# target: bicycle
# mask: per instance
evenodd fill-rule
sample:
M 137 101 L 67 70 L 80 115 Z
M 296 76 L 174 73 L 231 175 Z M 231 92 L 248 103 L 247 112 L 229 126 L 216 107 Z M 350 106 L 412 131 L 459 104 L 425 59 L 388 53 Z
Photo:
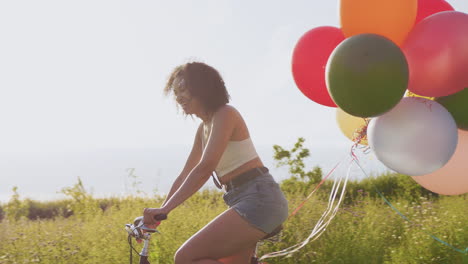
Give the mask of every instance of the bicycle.
M 149 243 L 151 238 L 151 234 L 160 232 L 156 228 L 154 229 L 148 227 L 144 225 L 143 220 L 143 216 L 140 216 L 134 219 L 133 224 L 126 224 L 125 228 L 128 234 L 128 240 L 130 247 L 130 264 L 132 264 L 133 260 L 132 250 L 136 252 L 140 257 L 139 264 L 151 264 L 148 260 L 149 250 Z M 136 241 L 140 243 L 143 241 L 144 245 L 140 253 L 139 254 L 132 245 L 132 237 L 136 239 Z M 154 216 L 154 218 L 157 222 L 157 227 L 161 221 L 167 219 L 167 215 L 163 214 Z
M 148 259 L 149 253 L 149 243 L 151 238 L 151 234 L 156 233 L 160 233 L 157 229 L 153 229 L 145 226 L 143 222 L 143 216 L 140 216 L 134 219 L 133 224 L 126 224 L 125 228 L 128 234 L 128 240 L 130 247 L 130 264 L 132 264 L 133 260 L 133 250 L 140 256 L 139 264 L 150 264 Z M 257 248 L 259 244 L 266 240 L 271 241 L 278 241 L 277 238 L 282 230 L 282 225 L 277 228 L 271 233 L 267 235 L 258 242 L 251 260 L 250 264 L 268 264 L 264 262 L 259 262 L 259 259 L 257 257 Z M 133 247 L 132 242 L 132 237 L 136 239 L 136 241 L 140 243 L 143 241 L 144 245 L 140 253 Z M 157 222 L 157 227 L 161 221 L 167 219 L 167 215 L 162 214 L 154 216 L 154 218 Z

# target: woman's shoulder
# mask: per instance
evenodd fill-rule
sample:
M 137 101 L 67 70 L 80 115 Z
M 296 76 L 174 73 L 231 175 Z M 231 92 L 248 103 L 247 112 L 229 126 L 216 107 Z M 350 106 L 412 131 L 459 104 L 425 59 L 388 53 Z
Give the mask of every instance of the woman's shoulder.
M 220 107 L 219 107 L 213 114 L 210 121 L 207 123 L 202 121 L 199 125 L 198 130 L 203 130 L 206 126 L 206 125 L 210 126 L 215 122 L 222 120 L 234 120 L 241 116 L 239 112 L 234 106 L 230 105 L 224 105 Z
M 234 106 L 226 104 L 226 105 L 221 106 L 214 114 L 214 116 L 221 116 L 225 117 L 230 116 L 240 116 L 240 113 Z
M 230 105 L 222 105 L 213 115 L 213 119 L 212 117 L 213 122 L 222 121 L 227 121 L 234 122 L 239 120 L 243 118 L 242 117 L 240 113 L 234 106 Z

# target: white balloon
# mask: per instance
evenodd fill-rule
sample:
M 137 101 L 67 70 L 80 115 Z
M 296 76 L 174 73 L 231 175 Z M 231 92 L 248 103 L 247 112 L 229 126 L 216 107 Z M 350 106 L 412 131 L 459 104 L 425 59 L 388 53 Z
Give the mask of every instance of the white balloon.
M 435 171 L 444 166 L 450 159 L 454 153 L 458 142 L 458 132 L 456 124 L 451 114 L 441 105 L 437 102 L 422 98 L 412 97 L 405 97 L 394 108 L 382 115 L 372 119 L 367 130 L 367 134 L 370 146 L 379 160 L 389 168 L 399 173 L 413 176 L 424 175 Z

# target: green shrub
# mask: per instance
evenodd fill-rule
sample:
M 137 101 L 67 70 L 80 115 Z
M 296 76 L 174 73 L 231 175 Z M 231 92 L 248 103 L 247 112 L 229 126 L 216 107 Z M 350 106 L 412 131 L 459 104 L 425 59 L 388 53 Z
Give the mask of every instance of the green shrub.
M 4 208 L 5 212 L 5 217 L 10 221 L 15 222 L 21 219 L 22 218 L 27 217 L 28 213 L 28 204 L 22 201 L 18 192 L 18 186 L 17 188 L 16 186 L 12 188 L 13 194 L 11 198 Z

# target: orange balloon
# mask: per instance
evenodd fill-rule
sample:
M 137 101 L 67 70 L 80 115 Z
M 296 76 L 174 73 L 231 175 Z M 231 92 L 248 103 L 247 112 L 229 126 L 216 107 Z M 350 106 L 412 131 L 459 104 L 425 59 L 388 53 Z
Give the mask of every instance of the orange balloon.
M 444 195 L 458 195 L 468 193 L 468 131 L 458 129 L 458 144 L 455 153 L 446 165 L 433 173 L 422 176 L 412 176 L 413 181 L 414 180 L 423 187 L 433 192 Z
M 381 35 L 393 41 L 398 45 L 402 44 L 408 34 L 413 27 L 416 19 L 418 2 L 417 0 L 340 0 L 340 11 L 341 29 L 346 37 L 364 33 L 371 33 Z

